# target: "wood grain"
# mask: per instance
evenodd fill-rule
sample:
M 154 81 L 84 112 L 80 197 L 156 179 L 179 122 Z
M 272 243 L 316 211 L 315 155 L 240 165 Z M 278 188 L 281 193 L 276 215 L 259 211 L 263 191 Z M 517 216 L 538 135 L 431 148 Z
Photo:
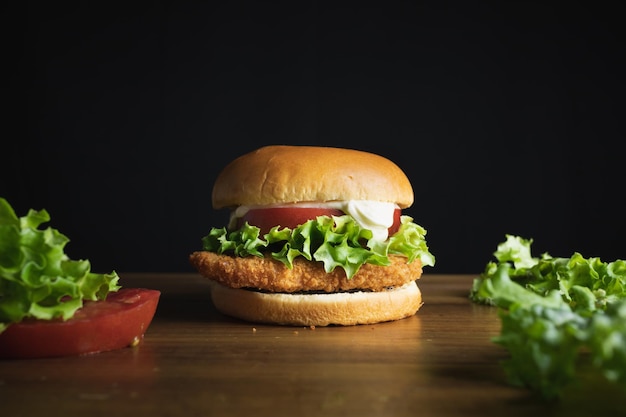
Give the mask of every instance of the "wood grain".
M 499 362 L 506 357 L 506 352 L 489 340 L 499 333 L 500 324 L 496 309 L 470 303 L 468 297 L 473 275 L 424 275 L 419 282 L 425 303 L 416 316 L 400 321 L 367 326 L 314 328 L 273 326 L 248 323 L 222 316 L 214 310 L 209 301 L 207 281 L 195 274 L 120 274 L 124 287 L 139 286 L 160 289 L 162 294 L 157 314 L 142 343 L 137 347 L 87 356 L 17 361 L 0 361 L 0 412 L 2 416 L 82 416 L 167 415 L 342 416 L 455 416 L 459 415 L 504 416 L 523 416 L 548 413 L 555 416 L 624 415 L 625 404 L 620 392 L 601 384 L 584 384 L 567 392 L 565 400 L 548 405 L 525 390 L 508 385 Z

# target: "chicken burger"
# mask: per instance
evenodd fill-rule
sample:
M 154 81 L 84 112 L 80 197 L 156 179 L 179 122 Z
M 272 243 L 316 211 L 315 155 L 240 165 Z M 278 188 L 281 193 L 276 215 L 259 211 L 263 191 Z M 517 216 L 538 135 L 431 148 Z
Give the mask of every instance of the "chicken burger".
M 202 275 L 211 280 L 211 298 L 217 309 L 224 314 L 251 322 L 311 326 L 370 324 L 401 319 L 414 315 L 422 305 L 422 296 L 416 282 L 422 275 L 422 267 L 434 265 L 435 260 L 425 241 L 426 230 L 400 211 L 414 202 L 413 189 L 406 175 L 396 164 L 381 156 L 357 150 L 309 146 L 266 146 L 237 158 L 225 167 L 217 177 L 212 194 L 213 208 L 231 210 L 228 226 L 213 229 L 202 239 L 203 247 L 190 255 L 190 262 Z

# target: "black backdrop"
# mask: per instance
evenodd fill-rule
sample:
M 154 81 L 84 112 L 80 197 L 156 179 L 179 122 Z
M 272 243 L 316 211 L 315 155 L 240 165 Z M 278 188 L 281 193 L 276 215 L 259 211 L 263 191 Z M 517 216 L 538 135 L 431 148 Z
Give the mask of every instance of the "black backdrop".
M 427 229 L 429 244 L 438 264 L 426 272 L 479 273 L 507 232 L 533 238 L 535 251 L 569 257 L 574 251 L 608 260 L 626 257 L 624 138 L 624 38 L 621 31 L 625 9 L 617 2 L 564 3 L 563 7 L 541 2 L 215 2 L 160 2 L 140 5 L 84 2 L 79 7 L 27 2 L 29 10 L 4 14 L 4 20 L 19 27 L 8 34 L 18 59 L 5 62 L 11 91 L 0 155 L 0 195 L 8 199 L 21 216 L 30 208 L 47 209 L 53 218 L 50 224 L 72 239 L 66 249 L 71 258 L 89 258 L 95 271 L 191 271 L 187 258 L 211 226 L 223 226 L 227 214 L 211 210 L 211 185 L 220 169 L 232 158 L 265 144 L 303 144 L 347 147 L 376 152 L 393 160 L 404 169 L 414 185 L 417 203 L 406 212 Z

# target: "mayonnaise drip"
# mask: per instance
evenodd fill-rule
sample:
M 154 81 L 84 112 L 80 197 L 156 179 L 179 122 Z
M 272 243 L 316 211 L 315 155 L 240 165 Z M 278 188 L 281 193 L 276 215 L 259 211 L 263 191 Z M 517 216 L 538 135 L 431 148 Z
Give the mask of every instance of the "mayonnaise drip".
M 338 209 L 353 217 L 358 224 L 362 227 L 372 231 L 374 239 L 382 241 L 388 239 L 388 228 L 393 225 L 394 217 L 394 210 L 400 207 L 394 203 L 363 200 L 352 200 L 348 201 L 337 201 L 318 203 L 297 203 L 285 205 L 259 206 L 240 206 L 232 212 L 230 222 L 235 225 L 236 219 L 243 217 L 249 209 L 262 208 L 287 207 L 312 207 Z

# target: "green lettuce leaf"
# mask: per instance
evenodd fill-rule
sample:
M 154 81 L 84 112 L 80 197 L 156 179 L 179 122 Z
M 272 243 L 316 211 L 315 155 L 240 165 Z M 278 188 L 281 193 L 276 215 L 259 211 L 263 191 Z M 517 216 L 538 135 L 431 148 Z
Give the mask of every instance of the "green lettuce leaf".
M 363 264 L 390 265 L 389 255 L 399 255 L 407 257 L 409 262 L 419 258 L 423 266 L 434 266 L 435 258 L 429 251 L 425 238 L 426 230 L 413 222 L 411 217 L 402 215 L 400 230 L 384 242 L 373 239 L 371 231 L 361 227 L 351 216 L 320 216 L 293 229 L 276 227 L 261 237 L 259 228 L 246 223 L 240 229 L 228 232 L 226 228 L 213 228 L 202 240 L 204 250 L 222 254 L 226 253 L 238 256 L 263 256 L 268 251 L 273 258 L 284 263 L 287 267 L 292 268 L 294 259 L 302 255 L 305 259 L 322 262 L 326 272 L 331 272 L 338 267 L 344 270 L 348 278 L 352 278 Z
M 500 335 L 492 340 L 507 349 L 511 356 L 503 364 L 510 382 L 516 385 L 528 387 L 547 399 L 559 398 L 567 386 L 575 380 L 584 359 L 588 359 L 594 369 L 608 380 L 626 388 L 626 261 L 603 262 L 598 258 L 585 258 L 579 253 L 575 253 L 569 258 L 555 258 L 546 253 L 538 257 L 532 257 L 530 247 L 533 240 L 507 234 L 506 241 L 500 244 L 494 254 L 497 261 L 488 263 L 483 273 L 474 280 L 469 296 L 472 301 L 498 307 L 502 325 Z
M 29 317 L 47 320 L 55 318 L 70 319 L 83 304 L 83 300 L 103 300 L 110 291 L 116 291 L 120 288 L 117 284 L 119 279 L 117 273 L 101 274 L 92 273 L 90 262 L 86 260 L 72 260 L 65 254 L 64 249 L 69 239 L 54 228 L 39 228 L 42 224 L 50 221 L 49 213 L 45 210 L 29 210 L 26 216 L 18 218 L 13 209 L 6 199 L 0 197 L 0 332 L 10 325 Z

